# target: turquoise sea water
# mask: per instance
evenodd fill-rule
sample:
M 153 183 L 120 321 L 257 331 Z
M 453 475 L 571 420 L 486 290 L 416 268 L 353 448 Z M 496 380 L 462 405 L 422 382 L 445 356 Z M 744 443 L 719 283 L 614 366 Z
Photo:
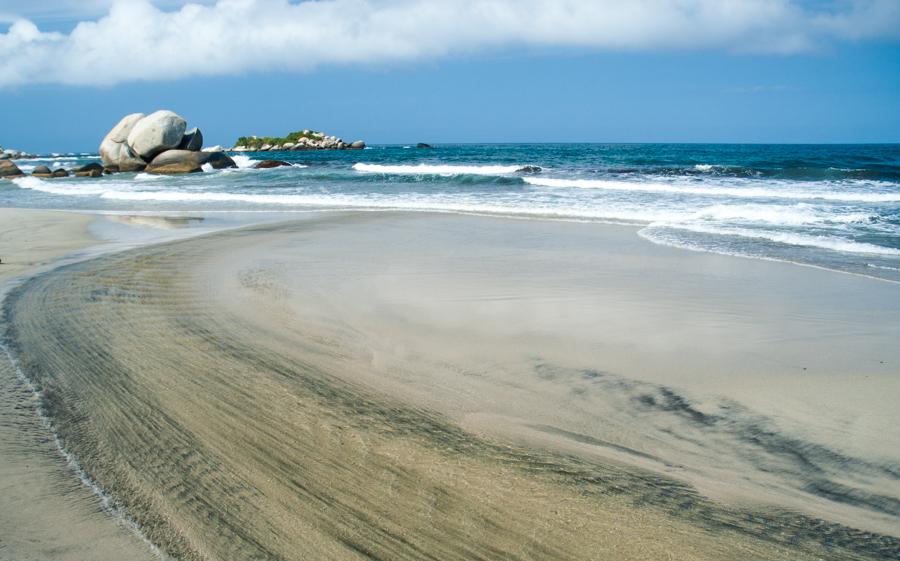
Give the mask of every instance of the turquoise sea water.
M 79 178 L 44 180 L 31 177 L 0 183 L 0 206 L 126 211 L 281 211 L 319 209 L 397 209 L 507 215 L 521 218 L 616 222 L 640 225 L 640 235 L 653 242 L 695 250 L 804 263 L 900 281 L 900 145 L 853 145 L 497 144 L 489 145 L 439 145 L 432 149 L 395 145 L 348 151 L 249 153 L 234 156 L 242 168 L 174 177 L 124 173 L 95 179 Z M 70 167 L 97 160 L 94 154 L 71 154 L 17 162 L 25 172 L 40 164 Z M 288 160 L 294 166 L 264 170 L 250 169 L 254 160 L 269 158 Z

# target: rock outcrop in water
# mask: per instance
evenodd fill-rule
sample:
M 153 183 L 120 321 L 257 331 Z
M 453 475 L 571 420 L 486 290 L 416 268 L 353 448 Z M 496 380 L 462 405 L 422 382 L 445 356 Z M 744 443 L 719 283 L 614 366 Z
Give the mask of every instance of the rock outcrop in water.
M 284 137 L 262 137 L 252 136 L 239 138 L 231 150 L 238 152 L 277 151 L 322 150 L 362 149 L 366 147 L 365 141 L 359 140 L 347 144 L 340 138 L 318 131 L 306 130 L 292 132 Z
M 175 149 L 165 151 L 156 156 L 145 169 L 146 173 L 157 174 L 173 174 L 190 173 L 202 171 L 204 166 L 208 166 L 214 169 L 232 168 L 236 167 L 234 161 L 222 152 L 208 152 Z
M 127 115 L 114 126 L 102 141 L 99 150 L 104 169 L 108 172 L 131 172 L 145 170 L 150 173 L 165 174 L 191 173 L 201 171 L 206 163 L 215 169 L 236 167 L 234 161 L 222 152 L 202 152 L 203 136 L 199 129 L 195 128 L 186 131 L 187 121 L 179 115 L 169 110 L 160 110 L 148 115 L 137 113 Z
M 21 177 L 25 175 L 18 167 L 15 163 L 8 159 L 0 160 L 0 178 L 10 178 Z

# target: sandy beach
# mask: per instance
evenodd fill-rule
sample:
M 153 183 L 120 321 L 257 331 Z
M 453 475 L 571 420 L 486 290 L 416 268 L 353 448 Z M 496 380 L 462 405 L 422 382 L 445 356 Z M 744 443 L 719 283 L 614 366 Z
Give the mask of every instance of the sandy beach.
M 147 560 L 160 558 L 128 526 L 105 511 L 100 498 L 82 482 L 61 455 L 51 432 L 37 415 L 32 392 L 18 376 L 4 351 L 0 357 L 0 559 L 21 561 L 30 560 L 117 560 L 124 559 Z M 92 216 L 63 212 L 0 209 L 0 285 L 31 270 L 48 265 L 55 259 L 98 243 L 88 231 Z
M 900 351 L 891 343 L 900 323 L 898 284 L 807 267 L 682 251 L 649 244 L 628 227 L 431 214 L 381 213 L 320 214 L 141 248 L 66 266 L 14 288 L 5 305 L 10 347 L 27 376 L 40 386 L 57 433 L 88 475 L 121 504 L 150 540 L 180 559 L 320 558 L 337 559 L 893 559 L 900 551 L 897 527 L 900 505 L 895 406 Z

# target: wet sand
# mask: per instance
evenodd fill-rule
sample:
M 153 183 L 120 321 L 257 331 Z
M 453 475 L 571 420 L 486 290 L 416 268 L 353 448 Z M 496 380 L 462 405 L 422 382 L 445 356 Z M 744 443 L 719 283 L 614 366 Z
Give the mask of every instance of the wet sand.
M 898 319 L 897 285 L 800 267 L 669 250 L 638 239 L 629 228 L 425 214 L 357 213 L 255 227 L 121 253 L 70 266 L 28 281 L 6 303 L 9 342 L 27 375 L 40 385 L 58 433 L 89 475 L 119 500 L 151 540 L 182 559 L 817 559 L 892 559 L 897 557 L 898 453 L 892 433 L 871 434 L 893 424 L 898 351 L 889 343 Z
M 148 544 L 103 509 L 100 498 L 81 482 L 62 457 L 50 431 L 38 417 L 31 391 L 18 377 L 5 353 L 0 350 L 0 559 L 13 561 L 46 560 L 73 561 L 92 560 L 157 559 Z M 58 258 L 96 243 L 86 229 L 94 217 L 69 213 L 0 208 L 0 285 L 35 268 L 48 265 Z

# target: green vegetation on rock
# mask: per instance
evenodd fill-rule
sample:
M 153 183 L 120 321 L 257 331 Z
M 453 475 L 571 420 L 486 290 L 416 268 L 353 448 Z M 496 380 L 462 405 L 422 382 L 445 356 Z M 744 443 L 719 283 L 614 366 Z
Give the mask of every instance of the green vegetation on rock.
M 301 138 L 306 138 L 310 140 L 319 140 L 325 137 L 324 133 L 318 131 L 305 130 L 292 132 L 284 137 L 273 137 L 243 136 L 238 138 L 234 146 L 236 147 L 259 148 L 265 145 L 282 145 L 286 143 L 292 143 L 296 144 Z

